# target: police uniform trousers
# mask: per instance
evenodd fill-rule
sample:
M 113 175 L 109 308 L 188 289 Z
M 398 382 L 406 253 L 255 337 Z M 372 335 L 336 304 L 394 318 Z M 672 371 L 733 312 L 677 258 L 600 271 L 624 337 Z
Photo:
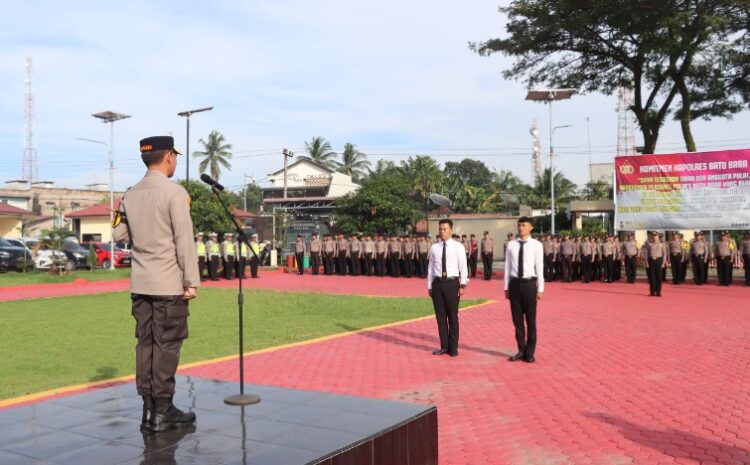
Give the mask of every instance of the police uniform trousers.
M 224 263 L 223 270 L 224 278 L 228 280 L 233 279 L 234 275 L 234 256 L 229 255 L 224 259 Z
M 297 266 L 298 274 L 303 276 L 304 272 L 304 252 L 300 253 L 295 253 L 295 257 Z
M 592 276 L 592 255 L 581 255 L 581 274 L 582 282 L 587 283 L 591 282 Z
M 407 256 L 403 258 L 405 276 L 409 278 L 411 278 L 413 274 L 413 263 L 412 258 Z
M 342 276 L 347 274 L 347 259 L 345 251 L 339 251 L 338 256 L 337 262 L 336 264 L 337 274 Z
M 621 279 L 622 261 L 619 259 L 615 259 L 613 263 L 614 267 L 614 272 L 613 270 L 614 276 L 614 280 L 616 281 L 620 281 Z
M 432 283 L 431 291 L 434 309 L 436 316 L 441 349 L 453 353 L 457 353 L 459 337 L 459 329 L 458 310 L 460 298 L 458 294 L 460 286 L 459 278 L 447 278 L 443 281 L 442 278 L 435 278 Z
M 241 279 L 245 279 L 246 272 L 245 271 L 247 264 L 247 257 L 241 256 L 237 259 L 236 266 L 236 270 L 237 276 Z
M 319 273 L 320 261 L 320 253 L 318 252 L 311 252 L 310 255 L 310 263 L 313 276 L 314 275 L 318 275 Z
M 253 255 L 250 259 L 250 263 L 251 277 L 253 278 L 257 278 L 258 276 L 259 258 Z
M 360 274 L 360 258 L 357 256 L 352 256 L 350 259 L 350 274 L 353 276 L 359 276 Z
M 731 283 L 731 272 L 733 264 L 732 264 L 730 256 L 717 256 L 716 259 L 717 273 L 718 277 L 719 285 L 725 286 L 729 286 Z
M 205 273 L 207 265 L 205 256 L 199 256 L 198 259 L 199 277 L 202 282 L 205 278 Z
M 136 352 L 136 385 L 138 393 L 142 396 L 150 395 L 156 398 L 171 398 L 175 391 L 175 373 L 178 365 L 182 341 L 188 337 L 188 327 L 187 318 L 189 314 L 188 304 L 181 295 L 173 296 L 163 296 L 131 294 L 132 312 L 136 322 L 135 335 L 137 339 Z
M 216 281 L 218 278 L 218 271 L 220 259 L 220 256 L 216 255 L 212 255 L 208 264 L 209 270 L 209 276 L 211 280 Z
M 681 266 L 681 270 L 680 283 L 684 283 L 686 280 L 687 271 L 688 267 L 688 259 L 686 255 L 684 259 L 682 262 Z
M 697 285 L 702 285 L 706 280 L 706 272 L 704 256 L 702 255 L 693 255 L 692 258 L 694 283 Z
M 580 273 L 581 267 L 580 262 L 578 258 L 577 258 L 572 261 L 571 266 L 571 279 L 572 281 L 576 281 L 580 279 Z
M 476 250 L 475 252 L 470 254 L 468 263 L 469 267 L 470 275 L 471 278 L 476 278 L 477 271 L 478 265 L 478 253 Z
M 543 256 L 544 275 L 545 281 L 550 281 L 554 280 L 554 268 L 553 264 L 554 260 L 554 254 L 548 254 Z
M 386 266 L 385 261 L 385 253 L 377 253 L 375 262 L 376 268 L 376 272 L 377 276 L 385 276 L 385 270 Z
M 662 272 L 663 256 L 658 258 L 648 258 L 648 277 L 651 295 L 660 295 L 662 286 Z
M 572 276 L 571 278 L 572 268 L 571 270 L 572 262 L 572 255 L 562 255 L 561 259 L 563 274 L 563 280 L 566 282 L 571 282 Z
M 390 266 L 391 277 L 400 277 L 400 258 L 398 252 L 391 253 L 389 258 Z
M 743 259 L 744 277 L 744 285 L 746 286 L 750 286 L 750 255 L 746 254 L 741 255 Z
M 670 257 L 672 277 L 672 284 L 679 284 L 681 279 L 682 271 L 682 255 L 678 254 L 671 254 Z
M 329 276 L 334 274 L 335 268 L 334 262 L 335 262 L 334 256 L 334 252 L 327 252 L 324 257 L 326 266 L 326 269 L 325 274 Z
M 605 255 L 603 260 L 604 276 L 604 282 L 609 283 L 613 281 L 614 274 L 614 270 L 613 266 L 614 264 L 613 259 L 613 255 Z
M 523 279 L 515 278 L 511 278 L 509 285 L 509 296 L 512 318 L 515 330 L 515 335 L 519 353 L 523 354 L 527 357 L 533 357 L 537 341 L 536 321 L 537 299 L 537 278 L 527 278 Z
M 634 283 L 635 281 L 637 269 L 636 264 L 636 256 L 625 256 L 625 271 L 628 284 L 629 283 Z
M 429 263 L 428 254 L 426 253 L 420 253 L 418 258 L 420 266 L 420 275 L 422 278 L 426 278 L 428 274 L 428 269 Z
M 484 280 L 490 280 L 492 276 L 493 253 L 482 253 L 483 271 L 483 276 Z

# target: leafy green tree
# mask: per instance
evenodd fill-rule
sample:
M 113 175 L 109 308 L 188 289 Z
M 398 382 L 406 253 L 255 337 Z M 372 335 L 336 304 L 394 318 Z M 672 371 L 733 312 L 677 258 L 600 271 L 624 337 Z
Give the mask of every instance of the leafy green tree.
M 358 191 L 342 198 L 337 201 L 337 208 L 335 217 L 336 227 L 346 234 L 357 232 L 373 234 L 379 232 L 392 234 L 405 231 L 423 217 L 423 212 L 414 195 L 412 183 L 405 171 L 397 167 L 391 167 L 379 173 L 373 173 Z
M 350 143 L 346 143 L 342 156 L 341 162 L 338 163 L 338 171 L 351 176 L 353 181 L 357 181 L 364 177 L 367 171 L 370 167 L 370 163 L 367 159 L 367 155 L 357 149 L 355 145 Z
M 601 181 L 593 181 L 595 182 L 586 183 L 583 193 L 583 197 L 587 200 L 604 200 L 612 198 L 612 187 L 608 183 Z
M 609 0 L 585 1 L 557 0 L 515 0 L 499 10 L 508 16 L 506 28 L 509 36 L 470 44 L 471 48 L 482 55 L 501 53 L 516 58 L 515 63 L 503 73 L 505 77 L 525 80 L 530 87 L 541 84 L 557 87 L 579 88 L 582 92 L 601 92 L 609 96 L 622 86 L 633 88 L 635 100 L 632 109 L 643 135 L 645 153 L 654 153 L 661 129 L 677 96 L 682 103 L 676 115 L 680 121 L 687 150 L 695 151 L 696 147 L 690 129 L 690 123 L 694 118 L 729 117 L 742 108 L 738 100 L 747 89 L 746 78 L 750 73 L 746 63 L 750 60 L 748 31 L 750 4 L 745 0 Z
M 199 171 L 202 175 L 208 168 L 211 176 L 216 180 L 219 180 L 222 166 L 227 169 L 231 169 L 231 165 L 229 161 L 232 157 L 231 149 L 233 145 L 226 143 L 224 136 L 214 129 L 208 136 L 208 141 L 204 141 L 203 139 L 199 139 L 199 144 L 203 145 L 203 151 L 197 151 L 193 152 L 193 158 L 203 158 L 199 165 Z
M 546 168 L 541 177 L 539 177 L 529 191 L 524 196 L 523 202 L 534 208 L 551 208 L 550 180 L 551 176 L 550 169 Z M 577 186 L 560 172 L 554 172 L 556 211 L 560 209 L 576 198 L 576 194 Z
M 441 192 L 443 184 L 443 174 L 437 162 L 432 158 L 428 156 L 417 156 L 415 157 L 410 157 L 406 160 L 401 162 L 401 167 L 411 181 L 417 202 L 421 205 L 426 217 L 426 213 L 435 206 L 430 204 L 429 195 L 432 193 L 437 193 Z
M 262 203 L 262 189 L 257 183 L 248 183 L 244 192 L 243 190 L 237 191 L 237 207 L 245 208 L 246 204 L 246 210 L 252 212 L 258 212 Z
M 306 157 L 319 164 L 333 170 L 337 170 L 337 153 L 333 151 L 330 143 L 323 137 L 318 136 L 312 138 L 310 142 L 305 142 Z
M 216 232 L 220 234 L 229 231 L 234 232 L 234 225 L 227 216 L 221 205 L 211 190 L 201 182 L 191 180 L 187 184 L 182 180 L 178 183 L 187 190 L 191 199 L 191 215 L 195 232 L 203 232 L 207 234 L 211 232 Z M 231 211 L 236 205 L 236 196 L 229 192 L 221 192 L 220 194 Z
M 461 185 L 467 185 L 486 189 L 490 188 L 491 183 L 493 179 L 492 173 L 483 162 L 476 160 L 468 159 L 464 159 L 460 162 L 446 162 L 443 171 L 446 180 L 453 178 L 461 181 Z

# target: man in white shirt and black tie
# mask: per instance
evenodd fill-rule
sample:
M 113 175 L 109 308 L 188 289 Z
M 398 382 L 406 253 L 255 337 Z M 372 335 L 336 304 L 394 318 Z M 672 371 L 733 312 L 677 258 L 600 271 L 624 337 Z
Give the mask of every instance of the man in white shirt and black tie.
M 453 222 L 448 219 L 441 219 L 439 223 L 439 240 L 431 246 L 429 253 L 428 273 L 427 280 L 428 292 L 433 301 L 437 322 L 440 340 L 440 349 L 433 352 L 434 355 L 448 354 L 455 358 L 458 354 L 459 327 L 458 316 L 459 301 L 468 283 L 468 277 L 467 258 L 463 244 L 451 238 Z
M 537 337 L 536 332 L 536 316 L 537 300 L 541 300 L 544 290 L 544 253 L 542 244 L 529 236 L 533 228 L 529 217 L 520 217 L 517 224 L 518 235 L 517 239 L 509 242 L 506 251 L 504 285 L 506 299 L 510 300 L 511 311 L 518 348 L 518 353 L 510 357 L 510 361 L 524 360 L 529 363 L 533 363 Z

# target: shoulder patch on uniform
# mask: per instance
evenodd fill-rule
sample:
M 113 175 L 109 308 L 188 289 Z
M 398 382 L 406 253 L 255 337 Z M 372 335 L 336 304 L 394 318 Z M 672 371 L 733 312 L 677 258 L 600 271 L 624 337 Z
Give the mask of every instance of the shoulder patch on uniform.
M 188 196 L 190 195 L 186 196 L 186 200 L 189 207 L 191 206 L 192 202 L 192 200 L 190 196 Z

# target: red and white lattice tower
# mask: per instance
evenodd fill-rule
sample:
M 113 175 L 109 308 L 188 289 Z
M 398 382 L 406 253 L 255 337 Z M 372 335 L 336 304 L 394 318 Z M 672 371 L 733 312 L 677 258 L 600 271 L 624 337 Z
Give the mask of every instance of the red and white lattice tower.
M 540 148 L 540 138 L 539 125 L 537 120 L 533 120 L 530 130 L 530 134 L 532 135 L 532 179 L 535 180 L 542 177 L 544 169 Z
M 621 87 L 618 92 L 618 99 L 616 109 L 618 116 L 618 124 L 617 149 L 616 156 L 632 156 L 637 155 L 635 141 L 635 128 L 631 110 L 634 103 L 634 97 L 632 89 Z
M 22 171 L 22 179 L 32 182 L 37 181 L 38 177 L 38 172 L 37 151 L 35 143 L 34 127 L 35 125 L 35 109 L 34 98 L 32 90 L 32 77 L 33 67 L 31 58 L 27 56 L 25 67 L 26 71 L 25 86 L 25 112 L 24 141 Z

